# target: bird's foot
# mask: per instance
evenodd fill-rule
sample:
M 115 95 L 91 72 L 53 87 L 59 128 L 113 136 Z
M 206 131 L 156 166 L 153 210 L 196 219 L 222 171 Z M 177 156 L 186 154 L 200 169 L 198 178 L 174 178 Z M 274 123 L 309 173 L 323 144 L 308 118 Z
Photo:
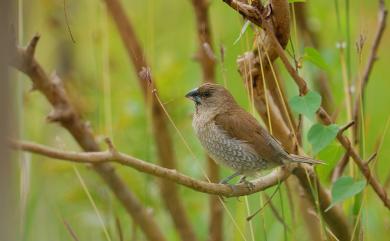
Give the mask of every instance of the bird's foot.
M 229 185 L 228 180 L 223 180 L 218 183 L 221 184 L 229 186 L 233 193 L 234 192 L 236 191 L 236 189 L 235 185 L 230 184 Z
M 254 190 L 255 186 L 253 183 L 247 180 L 246 181 L 246 176 L 242 176 L 239 181 L 238 183 L 244 183 L 250 191 Z
M 255 185 L 251 182 L 246 180 L 245 179 L 244 184 L 246 184 L 247 188 L 251 191 L 255 189 Z
M 232 176 L 228 177 L 220 181 L 219 184 L 221 184 L 229 186 L 232 192 L 236 192 L 237 190 L 236 186 L 228 183 L 232 178 L 230 177 Z M 224 197 L 221 197 L 222 200 L 225 201 Z

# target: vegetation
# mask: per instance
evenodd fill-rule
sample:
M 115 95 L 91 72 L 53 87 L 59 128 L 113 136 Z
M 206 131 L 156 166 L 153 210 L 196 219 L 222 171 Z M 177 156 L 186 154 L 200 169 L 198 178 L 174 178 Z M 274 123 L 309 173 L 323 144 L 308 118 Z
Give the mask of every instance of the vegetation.
M 18 240 L 177 240 L 244 241 L 273 240 L 387 240 L 390 227 L 390 200 L 386 193 L 390 191 L 390 164 L 385 160 L 390 154 L 388 75 L 390 52 L 385 48 L 390 36 L 385 28 L 387 11 L 384 1 L 304 1 L 270 0 L 262 3 L 258 1 L 209 1 L 205 0 L 179 1 L 123 1 L 119 0 L 89 1 L 25 1 L 19 0 L 17 28 L 19 43 L 9 64 L 16 69 L 13 79 L 19 133 L 12 145 L 17 151 L 14 159 L 20 163 L 16 171 L 20 177 Z M 314 167 L 307 165 L 292 166 L 263 173 L 254 180 L 255 187 L 250 191 L 242 183 L 232 190 L 227 185 L 212 184 L 231 174 L 231 170 L 217 166 L 207 158 L 191 127 L 193 104 L 183 97 L 187 92 L 205 81 L 220 83 L 230 90 L 241 106 L 251 112 L 283 145 L 289 152 L 311 156 L 327 164 Z M 258 215 L 246 219 L 259 209 Z

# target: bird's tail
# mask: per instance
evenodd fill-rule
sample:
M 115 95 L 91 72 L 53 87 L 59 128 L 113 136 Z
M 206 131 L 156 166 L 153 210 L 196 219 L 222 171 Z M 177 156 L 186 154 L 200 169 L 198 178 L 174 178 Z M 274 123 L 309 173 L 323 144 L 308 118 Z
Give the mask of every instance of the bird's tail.
M 312 164 L 325 164 L 324 162 L 310 158 L 310 157 L 301 156 L 292 154 L 289 154 L 290 160 L 293 162 L 303 163 Z

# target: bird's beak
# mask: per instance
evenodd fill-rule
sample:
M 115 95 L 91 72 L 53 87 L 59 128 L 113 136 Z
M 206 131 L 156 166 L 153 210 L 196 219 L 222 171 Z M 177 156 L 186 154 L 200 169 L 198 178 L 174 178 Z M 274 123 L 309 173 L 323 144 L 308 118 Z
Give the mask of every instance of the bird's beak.
M 200 98 L 198 90 L 198 88 L 194 89 L 189 92 L 185 95 L 185 97 L 190 99 L 194 101 L 196 104 L 200 104 Z

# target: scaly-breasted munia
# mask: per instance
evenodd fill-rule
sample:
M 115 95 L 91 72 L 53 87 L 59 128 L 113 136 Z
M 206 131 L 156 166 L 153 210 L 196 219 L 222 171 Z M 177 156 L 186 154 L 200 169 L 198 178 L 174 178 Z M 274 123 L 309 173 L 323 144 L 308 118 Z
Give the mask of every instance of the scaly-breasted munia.
M 287 153 L 283 148 L 280 143 L 273 138 L 257 121 L 254 117 L 239 106 L 231 94 L 223 87 L 216 84 L 206 83 L 186 94 L 186 97 L 192 99 L 195 103 L 196 110 L 193 117 L 192 125 L 202 145 L 207 151 L 210 157 L 218 163 L 229 167 L 236 171 L 234 174 L 222 180 L 221 183 L 225 184 L 233 178 L 242 174 L 244 182 L 246 176 L 255 174 L 257 172 L 285 164 L 291 162 L 297 162 L 313 164 L 321 163 L 321 162 L 305 157 Z

